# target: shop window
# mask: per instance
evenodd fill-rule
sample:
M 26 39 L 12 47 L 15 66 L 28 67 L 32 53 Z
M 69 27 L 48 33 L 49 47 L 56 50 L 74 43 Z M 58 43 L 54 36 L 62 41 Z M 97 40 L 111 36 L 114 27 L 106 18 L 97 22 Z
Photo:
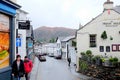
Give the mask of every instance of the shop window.
M 9 58 L 10 52 L 9 54 L 10 46 L 9 48 L 10 44 L 10 37 L 9 39 L 10 35 L 9 26 L 10 26 L 10 22 L 9 19 L 10 21 L 9 16 L 5 15 L 0 13 L 0 69 L 4 68 L 9 66 Z
M 106 46 L 106 52 L 110 52 L 110 46 Z
M 99 46 L 100 52 L 104 52 L 104 46 L 100 46 L 100 48 Z
M 90 35 L 90 47 L 96 47 L 96 35 Z

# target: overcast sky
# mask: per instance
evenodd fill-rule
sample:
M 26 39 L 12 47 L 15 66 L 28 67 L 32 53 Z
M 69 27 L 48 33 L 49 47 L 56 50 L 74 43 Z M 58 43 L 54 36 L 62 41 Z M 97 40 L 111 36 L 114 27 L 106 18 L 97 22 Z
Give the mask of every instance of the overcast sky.
M 19 5 L 21 5 L 23 10 L 27 11 L 29 13 L 28 17 L 32 22 L 32 24 L 34 28 L 35 29 L 42 26 L 57 27 L 65 27 L 77 29 L 79 28 L 79 23 L 81 23 L 81 25 L 85 25 L 88 22 L 93 18 L 100 14 L 101 12 L 102 14 L 103 8 L 103 3 L 108 0 L 17 0 Z M 120 5 L 120 0 L 111 0 L 114 2 L 114 6 L 119 5 Z

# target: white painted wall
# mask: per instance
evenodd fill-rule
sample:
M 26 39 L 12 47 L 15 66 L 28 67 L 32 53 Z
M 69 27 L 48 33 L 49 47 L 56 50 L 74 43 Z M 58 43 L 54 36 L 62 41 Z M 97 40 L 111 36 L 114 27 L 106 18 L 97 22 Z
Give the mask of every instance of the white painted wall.
M 19 28 L 18 32 L 18 34 L 22 35 L 21 36 L 22 46 L 18 48 L 18 54 L 20 54 L 22 58 L 23 59 L 26 54 L 26 30 L 20 30 Z M 22 20 L 27 20 L 27 15 L 28 13 L 22 10 L 19 9 L 15 12 L 17 12 L 16 15 L 15 27 L 15 29 L 16 27 L 15 32 L 16 33 L 16 30 L 17 28 L 18 30 L 18 22 Z M 15 44 L 16 42 L 16 38 L 15 39 Z M 17 35 L 15 34 L 15 36 Z M 16 52 L 16 50 L 14 51 Z M 16 57 L 16 53 L 15 54 Z M 16 45 L 15 46 L 16 48 Z
M 24 56 L 26 56 L 26 30 L 20 30 L 19 29 L 18 34 L 21 34 L 20 39 L 21 37 L 21 47 L 18 47 L 18 54 L 20 54 L 22 59 L 24 59 Z
M 120 53 L 119 51 L 115 52 L 112 51 L 112 44 L 120 44 L 120 35 L 119 30 L 120 32 L 120 14 L 112 10 L 110 10 L 110 14 L 109 15 L 107 10 L 105 11 L 94 20 L 88 24 L 83 28 L 78 31 L 77 32 L 77 60 L 80 56 L 80 52 L 86 51 L 87 50 L 91 50 L 94 55 L 104 55 L 104 53 L 107 53 L 107 56 L 115 56 L 119 58 L 120 58 Z M 97 47 L 93 48 L 89 47 L 89 35 L 92 34 L 96 34 L 97 40 L 96 39 L 97 43 Z M 110 52 L 106 52 L 106 49 L 104 49 L 104 52 L 100 52 L 99 50 L 99 46 L 105 46 L 103 47 L 110 46 L 111 50 Z M 105 23 L 106 22 L 118 22 L 119 24 L 119 25 L 114 25 L 110 27 L 106 27 L 103 23 Z M 104 41 L 101 37 L 101 33 L 102 35 L 103 31 L 106 31 L 108 38 L 105 40 Z M 114 37 L 113 38 L 113 40 L 110 40 L 110 36 Z
M 18 1 L 16 0 L 10 0 L 16 3 Z
M 108 52 L 99 52 L 99 46 L 103 45 L 104 46 L 110 46 L 112 49 L 112 44 L 120 44 L 120 33 L 119 35 L 120 28 L 120 24 L 117 26 L 110 27 L 106 27 L 106 26 L 102 24 L 105 22 L 112 22 L 110 21 L 116 22 L 120 22 L 120 14 L 116 13 L 115 11 L 111 10 L 111 14 L 109 16 L 106 10 L 102 15 L 92 22 L 86 26 L 82 29 L 77 32 L 77 40 L 78 46 L 77 44 L 78 52 L 79 53 L 83 51 L 86 51 L 88 49 L 92 50 L 93 54 L 98 55 L 98 54 L 102 55 L 103 54 Z M 97 47 L 95 48 L 90 48 L 89 45 L 89 35 L 91 34 L 96 34 L 97 36 Z M 118 51 L 116 52 L 110 51 L 112 52 L 108 53 L 108 56 L 120 56 L 119 52 Z M 104 32 L 102 31 L 106 31 L 108 38 L 105 40 L 104 41 L 101 37 L 101 34 Z M 113 40 L 110 40 L 110 36 L 114 37 L 113 38 Z

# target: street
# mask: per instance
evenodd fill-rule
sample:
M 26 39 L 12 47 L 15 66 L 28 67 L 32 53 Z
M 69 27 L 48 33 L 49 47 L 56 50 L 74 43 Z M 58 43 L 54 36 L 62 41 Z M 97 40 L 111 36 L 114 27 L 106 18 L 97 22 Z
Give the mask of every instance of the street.
M 59 60 L 55 59 L 52 57 L 47 57 L 46 55 L 46 60 L 48 61 L 44 62 L 40 62 L 36 57 L 35 60 L 34 66 L 32 71 L 30 80 L 87 80 L 87 77 L 78 73 L 75 72 L 75 69 L 73 65 L 71 63 L 71 67 L 68 67 L 68 65 L 66 61 L 64 60 Z

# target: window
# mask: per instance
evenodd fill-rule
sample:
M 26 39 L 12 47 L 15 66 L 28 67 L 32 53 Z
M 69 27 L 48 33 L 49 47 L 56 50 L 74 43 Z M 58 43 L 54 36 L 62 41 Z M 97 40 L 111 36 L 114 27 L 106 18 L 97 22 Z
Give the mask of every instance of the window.
M 104 46 L 100 46 L 100 48 L 99 46 L 100 52 L 104 52 Z
M 120 43 L 118 46 L 118 51 L 120 51 Z
M 106 46 L 106 52 L 110 52 L 110 46 Z
M 112 46 L 112 51 L 117 51 L 117 46 L 118 45 L 114 44 Z
M 90 47 L 96 47 L 96 35 L 90 35 Z

